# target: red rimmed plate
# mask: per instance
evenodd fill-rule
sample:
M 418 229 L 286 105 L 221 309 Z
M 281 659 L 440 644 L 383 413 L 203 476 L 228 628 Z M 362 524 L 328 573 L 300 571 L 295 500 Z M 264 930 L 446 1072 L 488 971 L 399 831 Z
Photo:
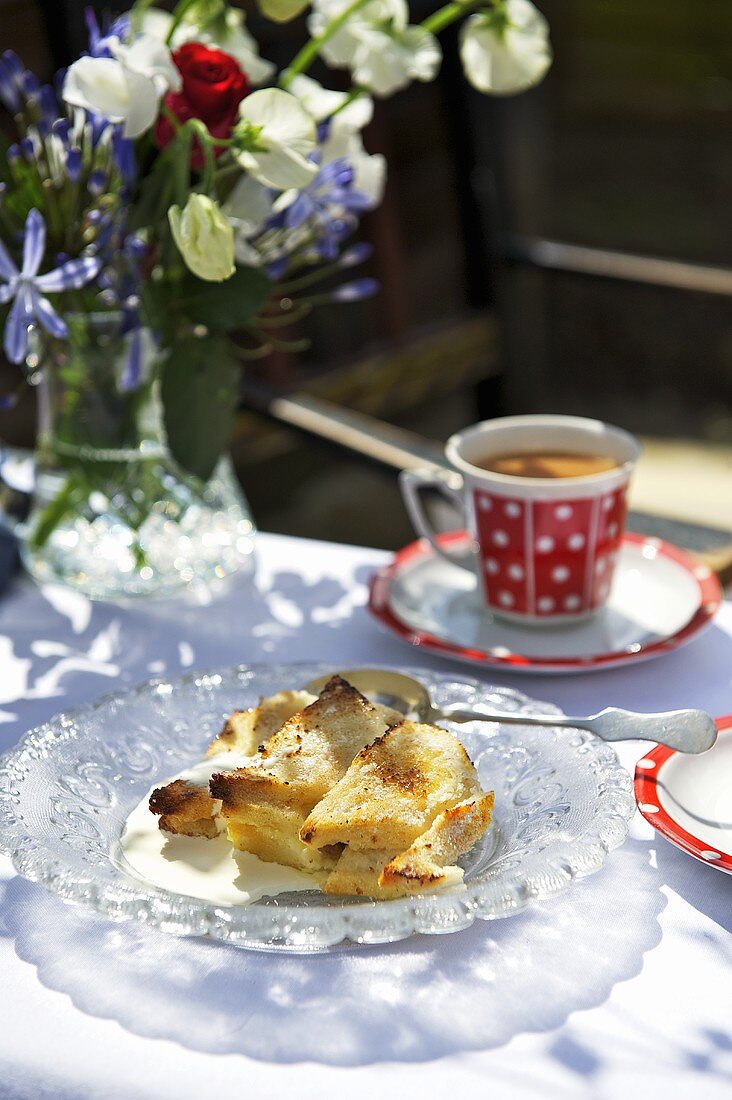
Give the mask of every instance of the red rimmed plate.
M 700 755 L 686 755 L 665 747 L 658 747 L 640 760 L 636 766 L 634 787 L 639 810 L 646 820 L 672 843 L 701 861 L 732 875 L 732 715 L 715 720 L 720 736 L 712 749 Z
M 566 673 L 589 672 L 658 656 L 687 642 L 709 625 L 720 605 L 723 592 L 713 571 L 684 551 L 658 539 L 628 534 L 624 535 L 608 605 L 590 619 L 572 625 L 528 627 L 494 617 L 484 606 L 474 575 L 437 555 L 425 540 L 414 542 L 397 553 L 391 563 L 373 574 L 368 609 L 382 625 L 414 646 L 471 663 L 529 673 Z M 442 544 L 454 551 L 471 554 L 471 539 L 466 532 L 452 532 L 439 537 Z

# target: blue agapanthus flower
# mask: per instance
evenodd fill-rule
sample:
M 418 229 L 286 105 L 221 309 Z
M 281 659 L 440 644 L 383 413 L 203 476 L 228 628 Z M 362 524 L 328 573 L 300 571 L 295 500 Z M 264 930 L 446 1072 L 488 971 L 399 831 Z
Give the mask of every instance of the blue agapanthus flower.
M 337 256 L 342 242 L 354 228 L 357 217 L 372 206 L 369 198 L 354 188 L 354 171 L 346 158 L 338 158 L 321 167 L 309 185 L 300 191 L 295 200 L 283 211 L 283 225 L 289 229 L 295 229 L 307 222 L 317 226 L 318 232 L 316 248 L 323 259 L 332 260 Z
M 93 8 L 89 7 L 85 9 L 85 19 L 89 36 L 89 56 L 97 58 L 108 58 L 113 56 L 112 46 L 125 39 L 129 32 L 131 19 L 127 13 L 111 21 L 107 18 L 103 18 L 101 26 Z
M 27 217 L 24 230 L 22 266 L 19 270 L 4 245 L 0 241 L 0 304 L 13 303 L 5 324 L 3 347 L 9 360 L 18 365 L 27 355 L 29 329 L 35 321 L 54 337 L 63 338 L 68 337 L 68 328 L 45 296 L 46 293 L 80 288 L 98 275 L 101 265 L 100 259 L 92 257 L 68 260 L 47 273 L 37 275 L 44 255 L 46 242 L 46 226 L 43 217 L 38 210 L 32 208 Z

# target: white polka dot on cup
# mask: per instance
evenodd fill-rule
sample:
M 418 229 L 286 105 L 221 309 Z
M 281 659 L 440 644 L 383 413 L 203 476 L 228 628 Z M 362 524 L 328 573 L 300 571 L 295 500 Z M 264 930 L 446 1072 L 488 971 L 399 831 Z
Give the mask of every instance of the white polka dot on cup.
M 496 575 L 500 572 L 500 567 L 498 561 L 493 558 L 487 558 L 485 563 L 485 567 L 488 574 L 492 575 Z
M 490 497 L 485 496 L 481 496 L 479 499 L 479 508 L 483 511 L 487 511 L 491 510 L 492 506 L 492 501 Z
M 571 611 L 577 610 L 581 605 L 581 600 L 579 595 L 574 594 L 570 594 L 563 599 L 563 606 L 566 610 Z
M 536 550 L 540 553 L 550 553 L 554 550 L 555 542 L 551 536 L 540 536 L 536 541 Z
M 501 605 L 505 607 L 511 607 L 515 604 L 515 599 L 512 593 L 508 591 L 501 591 L 498 595 L 498 600 Z
M 618 535 L 618 527 L 617 523 L 613 522 L 608 525 L 608 533 L 609 537 L 614 538 Z
M 511 579 L 517 581 L 523 580 L 525 575 L 524 569 L 520 564 L 514 563 L 509 566 L 508 570 L 508 574 Z
M 580 551 L 585 545 L 585 536 L 580 533 L 575 533 L 570 536 L 567 543 L 569 549 L 573 551 Z
M 496 546 L 503 547 L 508 546 L 510 540 L 507 533 L 503 529 L 498 529 L 493 532 L 491 537 L 493 542 Z
M 604 558 L 599 558 L 596 562 L 595 566 L 595 570 L 596 574 L 601 575 L 605 570 L 607 566 L 607 560 Z
M 546 596 L 544 597 L 540 597 L 537 602 L 537 607 L 539 611 L 544 613 L 551 612 L 555 606 L 555 600 L 551 597 Z
M 551 575 L 553 580 L 558 583 L 566 582 L 569 579 L 570 573 L 569 569 L 565 566 L 560 565 L 555 567 L 552 571 Z
M 562 521 L 570 519 L 573 514 L 573 507 L 567 504 L 563 504 L 556 507 L 555 512 L 556 518 Z
M 611 496 L 604 498 L 602 505 L 603 509 L 607 512 L 613 508 L 615 502 L 613 497 Z
M 504 513 L 511 518 L 518 518 L 521 514 L 521 506 L 517 503 L 513 502 L 509 502 L 504 505 Z

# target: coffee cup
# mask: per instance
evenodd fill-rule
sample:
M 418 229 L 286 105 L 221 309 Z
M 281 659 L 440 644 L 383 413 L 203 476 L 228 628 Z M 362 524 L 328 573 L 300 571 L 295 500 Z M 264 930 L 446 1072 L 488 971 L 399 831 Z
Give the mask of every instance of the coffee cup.
M 450 468 L 406 471 L 401 476 L 402 495 L 415 529 L 442 556 L 461 568 L 475 571 L 487 610 L 504 618 L 527 625 L 558 624 L 585 619 L 603 606 L 608 598 L 624 531 L 628 483 L 641 450 L 638 441 L 624 430 L 593 419 L 554 415 L 528 415 L 485 420 L 451 436 L 444 451 Z M 472 538 L 472 551 L 467 557 L 442 546 L 424 511 L 419 491 L 428 487 L 435 489 L 459 507 Z M 599 468 L 599 472 L 562 476 L 575 468 L 579 470 Z M 499 471 L 524 468 L 535 476 Z

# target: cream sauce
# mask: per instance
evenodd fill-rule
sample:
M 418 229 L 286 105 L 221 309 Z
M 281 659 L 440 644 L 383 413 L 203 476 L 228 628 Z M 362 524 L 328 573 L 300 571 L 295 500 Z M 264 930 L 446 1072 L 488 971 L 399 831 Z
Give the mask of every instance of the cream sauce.
M 158 818 L 149 811 L 149 793 L 128 816 L 120 844 L 123 857 L 122 866 L 127 873 L 145 882 L 172 892 L 224 905 L 247 905 L 263 897 L 293 891 L 319 890 L 326 875 L 311 874 L 286 866 L 262 861 L 253 854 L 234 850 L 225 835 L 212 839 L 173 835 L 162 832 L 158 826 Z M 206 760 L 177 776 L 205 786 L 212 774 L 238 767 L 252 760 L 238 754 L 227 753 Z

